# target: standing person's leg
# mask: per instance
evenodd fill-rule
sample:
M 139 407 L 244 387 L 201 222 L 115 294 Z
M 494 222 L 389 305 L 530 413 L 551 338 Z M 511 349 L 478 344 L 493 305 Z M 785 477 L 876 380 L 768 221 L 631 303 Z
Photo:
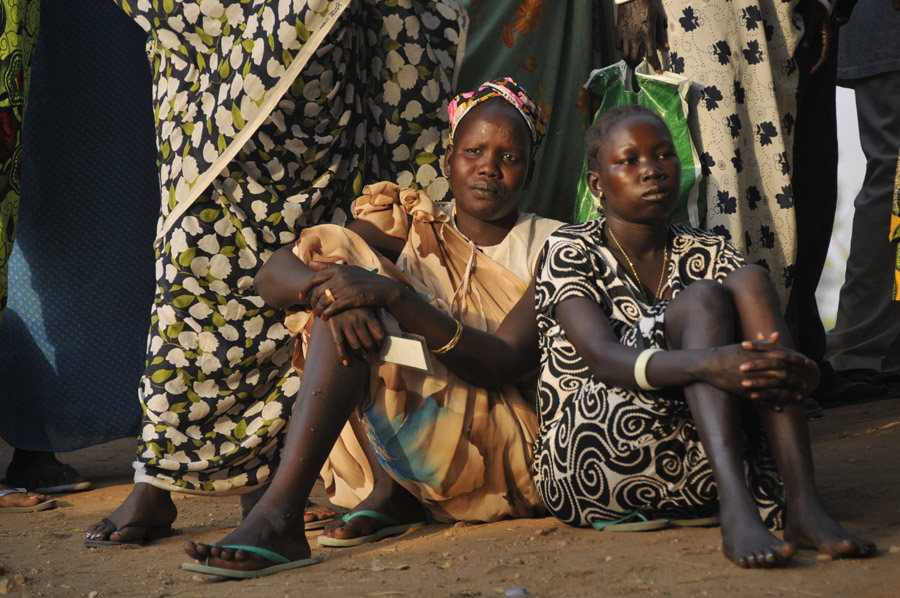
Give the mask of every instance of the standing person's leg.
M 860 369 L 877 370 L 900 368 L 900 355 L 887 355 L 892 342 L 900 354 L 900 303 L 891 300 L 895 249 L 888 236 L 895 173 L 897 165 L 897 149 L 900 142 L 900 108 L 896 105 L 900 93 L 900 71 L 892 71 L 854 81 L 860 142 L 867 159 L 866 174 L 862 187 L 854 202 L 852 233 L 844 283 L 841 289 L 835 328 L 828 333 L 829 360 L 836 370 Z
M 342 366 L 327 324 L 317 318 L 313 325 L 302 382 L 289 424 L 280 466 L 265 493 L 241 525 L 215 545 L 196 544 L 190 541 L 185 544 L 187 554 L 212 566 L 246 570 L 260 569 L 272 564 L 246 551 L 223 548 L 232 545 L 246 545 L 273 551 L 292 561 L 309 558 L 310 549 L 305 536 L 304 513 L 308 496 L 331 449 L 347 421 L 363 396 L 369 376 L 369 363 L 351 354 L 349 367 Z
M 711 385 L 698 382 L 684 387 L 684 393 L 716 482 L 719 496 L 724 553 L 726 557 L 742 567 L 767 567 L 781 565 L 793 556 L 795 547 L 778 539 L 764 526 L 746 481 L 741 441 L 740 399 L 733 397 Z M 672 349 L 691 349 L 717 347 L 733 343 L 735 334 L 734 311 L 729 293 L 721 286 L 705 281 L 693 282 L 666 310 L 666 328 L 667 338 Z M 760 268 L 763 277 L 768 275 Z
M 85 543 L 90 546 L 106 544 L 115 544 L 136 543 L 168 532 L 177 516 L 177 509 L 169 492 L 145 482 L 140 482 L 135 484 L 130 494 L 116 510 L 107 518 L 89 527 L 85 534 Z
M 60 462 L 52 451 L 30 451 L 16 448 L 6 472 L 6 479 L 9 484 L 19 487 L 24 487 L 39 493 L 57 493 L 87 490 L 91 488 L 91 483 L 79 474 L 72 466 Z
M 875 552 L 875 545 L 869 541 L 850 534 L 841 528 L 827 512 L 816 487 L 807 419 L 801 402 L 793 402 L 782 405 L 783 411 L 776 411 L 765 405 L 756 404 L 757 411 L 773 450 L 775 459 L 785 487 L 786 505 L 786 518 L 785 539 L 799 546 L 812 547 L 836 557 L 855 556 L 867 556 Z M 726 286 L 731 292 L 744 338 L 752 339 L 778 332 L 784 345 L 790 346 L 791 342 L 779 310 L 778 298 L 767 277 L 761 270 L 745 268 L 732 273 L 726 280 Z
M 20 197 L 24 116 L 33 54 L 37 42 L 40 9 L 39 0 L 3 0 L 0 7 L 7 17 L 0 26 L 0 36 L 3 42 L 0 52 L 0 65 L 4 73 L 10 73 L 0 84 L 0 106 L 5 118 L 5 125 L 0 133 L 0 204 L 0 323 L 7 304 L 8 269 L 17 230 Z M 59 462 L 51 451 L 27 451 L 16 448 L 6 472 L 6 480 L 11 486 L 37 490 L 38 494 L 45 492 L 64 492 L 88 489 L 91 485 L 72 468 Z M 18 501 L 22 495 L 10 494 L 6 502 Z M 30 502 L 34 497 L 30 497 L 24 502 Z
M 829 57 L 816 73 L 808 74 L 809 69 L 818 58 L 818 47 L 805 50 L 799 48 L 796 58 L 801 72 L 795 129 L 791 183 L 793 192 L 797 242 L 797 254 L 792 276 L 793 280 L 785 315 L 795 346 L 799 351 L 821 365 L 825 355 L 825 331 L 819 313 L 815 295 L 827 255 L 837 202 L 837 133 L 835 99 L 837 61 L 836 52 L 831 52 Z M 833 43 L 836 48 L 836 34 Z

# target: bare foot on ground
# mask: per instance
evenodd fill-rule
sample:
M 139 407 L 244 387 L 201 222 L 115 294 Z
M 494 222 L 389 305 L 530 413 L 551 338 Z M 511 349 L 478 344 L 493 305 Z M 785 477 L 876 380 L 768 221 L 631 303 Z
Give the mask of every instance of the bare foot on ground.
M 851 534 L 845 530 L 827 513 L 820 499 L 816 498 L 801 507 L 788 509 L 784 538 L 802 548 L 813 548 L 835 558 L 853 558 L 870 556 L 876 553 L 876 545 L 871 541 Z
M 321 521 L 331 520 L 336 516 L 336 512 L 327 507 L 313 503 L 308 501 L 306 510 L 304 513 L 304 522 L 308 524 Z
M 30 507 L 39 504 L 48 499 L 45 495 L 32 492 L 20 493 L 22 492 L 13 492 L 0 497 L 0 508 L 17 507 Z M 12 489 L 8 486 L 0 484 L 0 491 Z
M 723 552 L 726 557 L 740 567 L 745 568 L 769 568 L 782 566 L 791 560 L 798 548 L 792 543 L 783 541 L 772 534 L 755 514 L 751 517 L 746 515 L 742 516 L 728 516 L 723 508 L 721 527 L 723 543 Z

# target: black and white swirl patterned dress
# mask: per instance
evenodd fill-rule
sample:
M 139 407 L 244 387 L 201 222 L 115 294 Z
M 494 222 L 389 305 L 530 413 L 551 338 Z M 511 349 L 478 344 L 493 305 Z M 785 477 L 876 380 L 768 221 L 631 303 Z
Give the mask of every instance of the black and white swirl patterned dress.
M 536 307 L 542 353 L 538 402 L 540 426 L 535 458 L 535 481 L 548 508 L 560 521 L 584 527 L 596 521 L 615 519 L 638 510 L 650 515 L 702 515 L 717 511 L 717 492 L 709 463 L 683 395 L 678 388 L 652 392 L 611 387 L 594 378 L 556 321 L 555 306 L 568 298 L 588 298 L 601 306 L 621 343 L 629 347 L 666 349 L 665 314 L 669 299 L 648 306 L 641 291 L 609 251 L 602 234 L 604 218 L 562 228 L 549 237 L 537 266 Z M 719 282 L 745 262 L 736 249 L 719 236 L 693 229 L 670 225 L 671 255 L 662 296 L 674 297 L 693 281 L 707 279 Z M 781 488 L 775 465 L 761 432 L 757 426 L 747 434 L 747 481 L 769 527 L 780 527 L 782 507 Z

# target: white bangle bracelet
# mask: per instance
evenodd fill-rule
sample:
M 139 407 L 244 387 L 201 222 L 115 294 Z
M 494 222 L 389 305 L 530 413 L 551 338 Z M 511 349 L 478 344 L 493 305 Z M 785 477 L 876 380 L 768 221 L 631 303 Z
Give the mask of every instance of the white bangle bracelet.
M 659 348 L 650 348 L 642 351 L 638 356 L 634 364 L 634 377 L 637 384 L 641 389 L 651 391 L 660 389 L 662 387 L 657 387 L 650 384 L 646 376 L 646 370 L 650 359 L 654 353 L 661 351 Z

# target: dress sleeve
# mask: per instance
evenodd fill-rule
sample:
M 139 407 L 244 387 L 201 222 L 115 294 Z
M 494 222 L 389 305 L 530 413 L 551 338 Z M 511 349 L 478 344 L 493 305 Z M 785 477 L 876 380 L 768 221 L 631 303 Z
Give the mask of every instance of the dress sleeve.
M 562 236 L 554 233 L 546 242 L 537 263 L 535 283 L 536 309 L 538 315 L 555 319 L 554 307 L 566 299 L 582 297 L 602 305 L 603 299 L 599 286 L 600 278 L 584 240 L 570 235 Z
M 717 282 L 722 283 L 728 274 L 746 265 L 746 261 L 737 249 L 726 240 L 720 239 L 715 261 L 713 275 L 713 279 Z

